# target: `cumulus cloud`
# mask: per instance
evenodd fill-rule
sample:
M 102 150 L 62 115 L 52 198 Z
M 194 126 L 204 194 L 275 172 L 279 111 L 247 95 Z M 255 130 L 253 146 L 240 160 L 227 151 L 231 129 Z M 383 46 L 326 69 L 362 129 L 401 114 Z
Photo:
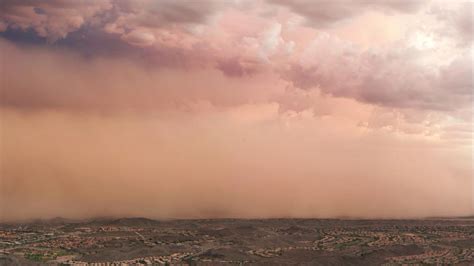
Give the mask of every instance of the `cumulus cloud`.
M 297 86 L 305 89 L 318 88 L 323 92 L 342 97 L 350 97 L 365 102 L 386 106 L 428 109 L 451 110 L 464 107 L 472 102 L 472 56 L 470 52 L 462 53 L 452 62 L 442 62 L 447 65 L 437 66 L 433 64 L 426 65 L 418 59 L 423 53 L 415 50 L 408 46 L 389 47 L 388 49 L 363 49 L 337 38 L 322 34 L 313 41 L 303 54 L 301 60 L 297 61 L 287 73 L 287 78 Z
M 116 17 L 105 25 L 105 30 L 110 33 L 117 33 L 121 34 L 123 40 L 136 46 L 136 39 L 144 40 L 144 31 L 148 31 L 146 34 L 147 45 L 150 45 L 150 39 L 155 38 L 154 33 L 159 38 L 169 38 L 170 31 L 153 31 L 153 29 L 160 29 L 168 27 L 173 27 L 177 30 L 184 25 L 198 25 L 203 23 L 222 6 L 216 1 L 201 1 L 197 2 L 191 1 L 172 1 L 168 0 L 156 1 L 147 0 L 133 1 L 114 1 L 115 10 L 114 15 Z M 128 34 L 127 31 L 133 31 Z
M 290 1 L 280 0 L 272 0 L 268 2 L 288 7 L 292 11 L 304 17 L 311 26 L 322 28 L 330 26 L 335 23 L 346 20 L 361 14 L 370 10 L 380 10 L 384 12 L 406 12 L 410 13 L 418 11 L 422 5 L 422 1 L 406 1 L 394 0 L 372 1 L 361 0 L 355 1 L 325 1 L 317 2 L 305 0 Z
M 166 26 L 170 24 L 175 24 L 202 23 L 221 6 L 217 1 L 201 1 L 197 2 L 193 1 L 177 1 L 167 0 L 153 1 L 149 0 L 127 1 L 119 0 L 114 3 L 118 12 L 118 16 L 116 23 L 120 24 L 123 27 L 129 27 L 140 26 L 153 28 Z
M 184 2 L 163 0 L 157 1 L 146 0 L 132 1 L 110 0 L 88 1 L 70 1 L 66 0 L 48 1 L 29 1 L 25 0 L 17 1 L 5 0 L 0 4 L 0 21 L 2 26 L 0 30 L 4 31 L 8 28 L 26 30 L 32 29 L 40 36 L 52 41 L 64 38 L 70 33 L 79 29 L 85 25 L 102 28 L 109 33 L 121 34 L 123 40 L 135 45 L 137 38 L 144 39 L 143 30 L 138 37 L 137 29 L 160 28 L 176 24 L 184 24 L 203 23 L 220 5 L 215 1 L 201 1 L 197 2 L 189 1 Z M 152 33 L 146 33 L 148 41 Z
M 13 1 L 8 0 L 0 2 L 0 21 L 3 26 L 0 30 L 4 31 L 8 28 L 26 30 L 32 29 L 40 36 L 53 41 L 66 37 L 68 33 L 75 31 L 87 23 L 96 23 L 96 20 L 101 20 L 96 16 L 112 8 L 111 1 L 107 0 L 89 1 L 30 1 Z

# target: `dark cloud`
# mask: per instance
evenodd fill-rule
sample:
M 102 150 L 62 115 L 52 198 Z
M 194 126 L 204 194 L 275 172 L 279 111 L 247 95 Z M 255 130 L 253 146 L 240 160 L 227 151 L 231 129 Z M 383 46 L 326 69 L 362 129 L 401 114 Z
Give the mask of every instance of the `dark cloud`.
M 47 39 L 36 34 L 36 33 L 33 29 L 23 30 L 16 30 L 9 28 L 4 31 L 0 31 L 0 37 L 4 38 L 11 41 L 22 44 L 32 44 L 42 45 L 47 44 Z
M 202 40 L 192 46 L 192 49 L 182 47 L 182 41 L 192 37 L 187 27 L 193 24 L 205 23 L 207 18 L 216 12 L 223 5 L 216 1 L 173 1 L 165 0 L 155 1 L 145 0 L 133 1 L 117 0 L 79 1 L 58 0 L 54 1 L 5 1 L 0 4 L 0 37 L 19 43 L 25 44 L 48 45 L 51 49 L 63 48 L 73 50 L 87 57 L 116 57 L 136 59 L 147 65 L 151 63 L 154 67 L 171 66 L 177 66 L 185 69 L 191 65 L 201 65 L 212 57 L 207 44 Z
M 33 29 L 39 36 L 44 37 L 51 41 L 55 41 L 66 37 L 68 33 L 78 30 L 85 24 L 91 24 L 98 23 L 100 19 L 97 15 L 111 9 L 113 4 L 108 0 L 96 0 L 74 1 L 61 0 L 49 1 L 40 0 L 38 1 L 13 1 L 5 0 L 0 5 L 0 23 L 3 24 L 5 29 L 11 29 L 26 30 Z
M 143 28 L 158 28 L 173 24 L 202 23 L 221 6 L 218 1 L 178 1 L 162 0 L 158 1 L 144 0 L 131 1 L 119 0 L 94 0 L 78 1 L 62 0 L 48 1 L 44 0 L 34 1 L 15 1 L 5 0 L 0 5 L 0 20 L 3 30 L 9 29 L 26 30 L 33 29 L 39 36 L 44 37 L 53 42 L 64 38 L 70 33 L 78 30 L 85 25 L 91 25 L 101 28 L 105 27 L 106 31 L 110 33 L 118 33 L 124 36 L 123 40 L 142 45 L 145 38 L 148 40 L 144 43 L 150 43 L 150 37 L 145 37 L 148 33 L 144 33 Z M 135 33 L 136 29 L 142 29 L 142 33 Z M 138 43 L 137 38 L 141 39 Z
M 0 36 L 17 42 L 30 43 L 43 43 L 55 51 L 67 48 L 78 51 L 87 58 L 106 57 L 137 60 L 143 65 L 156 67 L 174 67 L 183 69 L 215 67 L 227 76 L 242 78 L 262 71 L 274 65 L 277 72 L 301 89 L 319 88 L 323 93 L 383 106 L 439 110 L 452 110 L 466 106 L 472 99 L 472 58 L 468 52 L 451 62 L 445 62 L 440 66 L 426 66 L 415 60 L 423 53 L 406 47 L 405 40 L 391 44 L 388 48 L 363 51 L 331 38 L 322 37 L 312 42 L 315 47 L 310 47 L 300 62 L 289 54 L 276 63 L 265 53 L 285 44 L 281 34 L 281 23 L 268 38 L 250 38 L 246 35 L 233 36 L 237 49 L 250 48 L 240 52 L 223 46 L 233 42 L 216 42 L 210 36 L 208 40 L 192 33 L 185 27 L 191 24 L 205 23 L 208 18 L 224 9 L 224 5 L 216 1 L 151 1 L 147 0 L 133 1 L 118 0 L 110 1 L 57 1 L 3 1 L 0 8 L 0 20 L 7 24 L 7 28 Z M 63 106 L 87 103 L 96 101 L 92 95 L 86 100 L 81 98 L 89 94 L 102 97 L 110 92 L 104 93 L 108 88 L 112 91 L 116 84 L 103 84 L 103 88 L 87 85 L 81 80 L 77 80 L 77 90 L 86 90 L 86 94 L 80 94 L 74 99 L 75 92 L 58 89 L 65 84 L 61 81 L 56 83 L 41 79 L 36 87 L 29 88 L 12 79 L 2 101 L 4 105 L 19 106 Z M 284 5 L 319 25 L 327 25 L 362 13 L 369 9 L 387 12 L 416 12 L 420 7 L 422 1 L 385 1 L 321 2 L 299 1 L 290 2 L 275 0 L 271 3 Z M 470 37 L 472 17 L 464 5 L 459 9 L 433 9 L 432 13 L 442 21 L 456 25 L 460 35 Z M 34 99 L 35 104 L 27 103 L 29 95 L 18 95 L 28 90 L 43 95 Z M 138 106 L 148 101 L 145 97 L 133 98 Z M 20 73 L 26 66 L 18 64 L 16 71 Z M 88 87 L 99 88 L 97 92 L 89 91 Z M 49 87 L 47 94 L 38 91 Z M 69 24 L 71 17 L 79 23 Z M 70 69 L 66 76 L 75 71 Z M 52 45 L 47 41 L 56 40 Z M 123 91 L 117 90 L 117 96 Z

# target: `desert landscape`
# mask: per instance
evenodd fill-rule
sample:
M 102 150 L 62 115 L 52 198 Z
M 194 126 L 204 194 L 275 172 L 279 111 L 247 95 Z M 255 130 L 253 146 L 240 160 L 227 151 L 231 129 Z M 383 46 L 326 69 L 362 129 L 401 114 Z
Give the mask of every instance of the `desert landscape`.
M 268 265 L 285 264 L 357 265 L 440 264 L 472 265 L 474 258 L 474 218 L 407 220 L 350 220 L 328 219 L 264 219 L 260 220 L 224 219 L 192 220 L 169 220 L 161 221 L 142 218 L 103 219 L 83 221 L 73 221 L 57 218 L 57 219 L 17 224 L 0 224 L 0 265 L 25 265 L 46 264 L 69 265 L 89 265 L 212 264 L 264 264 Z

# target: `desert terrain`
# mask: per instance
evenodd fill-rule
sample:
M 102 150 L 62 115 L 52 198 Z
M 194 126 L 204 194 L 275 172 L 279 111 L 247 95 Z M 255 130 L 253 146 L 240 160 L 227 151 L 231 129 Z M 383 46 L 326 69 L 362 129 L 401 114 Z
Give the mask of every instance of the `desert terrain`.
M 57 218 L 50 220 L 40 220 L 22 223 L 0 223 L 0 265 L 32 265 L 45 264 L 68 265 L 179 264 L 308 264 L 334 265 L 349 264 L 353 265 L 434 264 L 449 264 L 470 265 L 474 260 L 474 218 L 407 220 L 354 220 L 332 219 L 273 219 L 251 220 L 229 219 L 189 220 L 167 220 L 161 221 L 142 218 L 101 219 L 78 221 Z

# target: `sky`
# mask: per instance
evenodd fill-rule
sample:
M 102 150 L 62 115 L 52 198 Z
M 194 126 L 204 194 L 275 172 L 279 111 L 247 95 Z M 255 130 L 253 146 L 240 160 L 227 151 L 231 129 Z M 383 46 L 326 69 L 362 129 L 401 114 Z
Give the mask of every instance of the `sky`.
M 473 2 L 454 1 L 362 0 L 313 1 L 253 0 L 196 1 L 148 0 L 49 0 L 2 0 L 0 9 L 0 221 L 59 217 L 74 218 L 137 216 L 161 219 L 176 218 L 264 218 L 287 217 L 320 218 L 417 218 L 474 215 L 473 155 Z

